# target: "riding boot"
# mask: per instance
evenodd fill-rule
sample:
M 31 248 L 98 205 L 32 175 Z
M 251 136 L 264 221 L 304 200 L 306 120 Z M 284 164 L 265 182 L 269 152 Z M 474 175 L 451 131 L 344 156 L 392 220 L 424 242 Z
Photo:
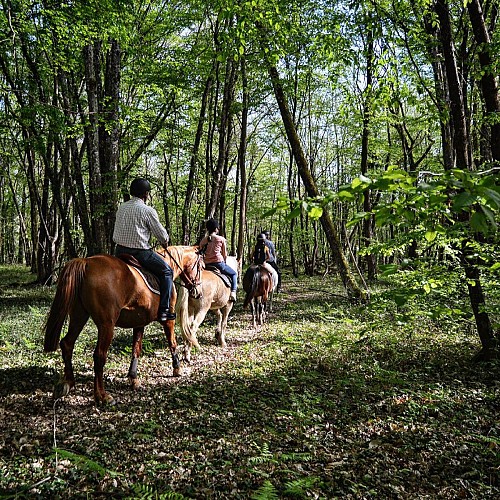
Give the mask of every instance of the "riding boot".
M 161 323 L 165 323 L 167 321 L 176 319 L 176 314 L 171 312 L 167 310 L 168 311 L 159 311 L 158 314 L 157 321 Z
M 236 297 L 236 291 L 231 291 L 230 298 L 229 296 L 229 301 L 234 302 L 236 302 L 237 298 Z

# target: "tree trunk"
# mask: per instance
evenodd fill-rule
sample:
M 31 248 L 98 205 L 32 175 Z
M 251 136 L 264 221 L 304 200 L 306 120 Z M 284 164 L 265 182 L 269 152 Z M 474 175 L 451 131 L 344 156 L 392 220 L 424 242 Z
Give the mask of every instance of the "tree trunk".
M 482 69 L 481 84 L 481 89 L 485 107 L 486 115 L 486 122 L 490 124 L 490 145 L 492 158 L 496 161 L 500 161 L 500 122 L 499 124 L 500 102 L 498 92 L 498 84 L 496 75 L 491 72 L 494 64 L 491 52 L 495 50 L 491 45 L 490 37 L 486 26 L 480 1 L 478 0 L 470 0 L 467 4 L 470 19 L 475 40 L 478 46 L 478 55 L 480 64 Z
M 218 207 L 223 209 L 220 205 L 220 200 L 224 184 L 224 175 L 226 166 L 228 162 L 228 141 L 231 118 L 231 106 L 234 100 L 234 92 L 236 80 L 236 68 L 233 60 L 228 58 L 226 64 L 223 99 L 218 132 L 218 155 L 216 167 L 212 172 L 212 176 L 210 184 L 210 199 L 207 208 L 206 217 L 207 219 L 215 216 Z
M 238 157 L 238 167 L 240 178 L 240 206 L 238 234 L 237 253 L 237 259 L 241 264 L 243 260 L 245 234 L 246 230 L 247 193 L 248 193 L 246 162 L 247 134 L 249 102 L 248 89 L 248 81 L 246 71 L 246 61 L 243 56 L 240 63 L 242 82 L 242 103 L 241 126 L 239 146 Z
M 446 68 L 446 76 L 450 93 L 450 105 L 451 109 L 450 118 L 453 124 L 454 135 L 453 140 L 453 148 L 456 155 L 458 167 L 465 170 L 472 170 L 472 158 L 468 130 L 466 124 L 466 108 L 459 76 L 452 36 L 452 30 L 448 5 L 445 0 L 438 0 L 435 4 L 435 10 L 441 23 L 440 40 Z M 485 311 L 485 300 L 481 285 L 479 268 L 465 237 L 462 246 L 461 263 L 468 281 L 468 288 L 470 303 L 475 316 L 477 330 L 482 346 L 480 357 L 490 357 L 497 344 L 488 315 Z M 464 212 L 458 216 L 461 223 L 468 223 L 469 213 Z
M 268 62 L 268 70 L 271 80 L 286 132 L 300 176 L 305 187 L 308 195 L 313 198 L 317 198 L 320 194 L 318 189 L 309 169 L 303 150 L 290 113 L 276 67 Z M 344 286 L 349 295 L 355 298 L 368 299 L 368 291 L 360 288 L 353 275 L 350 269 L 346 258 L 342 249 L 339 237 L 329 213 L 325 208 L 320 220 L 328 242 L 332 251 L 334 260 L 338 268 Z
M 92 238 L 87 244 L 88 255 L 92 255 L 103 252 L 106 247 L 107 239 L 102 211 L 103 199 L 99 144 L 100 113 L 99 104 L 102 93 L 101 79 L 100 75 L 101 71 L 101 41 L 86 46 L 84 50 L 85 78 L 88 102 L 89 122 L 85 130 L 89 171 L 89 201 L 91 218 Z
M 106 57 L 106 66 L 104 86 L 103 109 L 103 122 L 100 126 L 99 134 L 100 140 L 100 160 L 102 180 L 102 191 L 104 195 L 102 201 L 103 220 L 105 233 L 104 251 L 110 252 L 113 245 L 112 237 L 115 218 L 115 213 L 118 203 L 118 185 L 117 176 L 120 154 L 120 122 L 119 118 L 121 63 L 121 49 L 119 43 L 115 40 L 111 40 L 109 50 Z
M 374 51 L 373 32 L 371 26 L 367 26 L 368 33 L 366 71 L 366 86 L 364 94 L 363 111 L 363 122 L 361 144 L 361 173 L 367 177 L 369 163 L 369 142 L 371 114 L 371 100 L 373 77 L 373 67 Z M 363 244 L 366 248 L 372 243 L 373 237 L 373 214 L 368 218 L 363 219 L 362 233 L 363 237 Z M 377 274 L 375 255 L 371 253 L 366 253 L 365 258 L 368 279 L 372 281 L 375 280 Z M 371 193 L 368 189 L 363 199 L 363 211 L 366 213 L 372 213 Z
M 188 245 L 191 239 L 191 229 L 189 220 L 189 216 L 195 185 L 195 178 L 197 169 L 200 146 L 202 139 L 208 100 L 211 90 L 213 82 L 213 76 L 211 73 L 206 82 L 202 98 L 195 139 L 191 156 L 188 183 L 186 189 L 185 198 L 182 211 L 182 240 L 184 245 Z

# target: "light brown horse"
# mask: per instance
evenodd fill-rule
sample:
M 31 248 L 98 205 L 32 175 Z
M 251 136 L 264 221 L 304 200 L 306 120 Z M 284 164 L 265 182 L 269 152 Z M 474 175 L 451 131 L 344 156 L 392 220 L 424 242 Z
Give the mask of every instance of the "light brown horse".
M 243 288 L 246 293 L 243 305 L 245 309 L 250 303 L 252 311 L 253 326 L 261 325 L 266 321 L 268 300 L 271 307 L 272 295 L 273 291 L 276 285 L 271 271 L 264 265 L 260 265 L 252 264 L 246 271 L 243 280 Z
M 227 329 L 227 322 L 229 314 L 233 307 L 233 302 L 229 301 L 230 293 L 230 287 L 226 286 L 220 277 L 208 270 L 203 270 L 202 275 L 201 284 L 196 287 L 194 293 L 181 289 L 179 292 L 176 308 L 178 323 L 185 342 L 184 353 L 185 360 L 189 362 L 191 358 L 191 351 L 192 347 L 200 348 L 196 334 L 208 311 L 211 310 L 215 312 L 217 316 L 216 339 L 221 348 L 226 346 L 225 334 Z M 236 271 L 238 271 L 238 264 L 236 258 L 232 256 L 228 256 L 226 262 L 230 266 Z
M 69 315 L 69 324 L 67 334 L 59 343 L 64 363 L 64 375 L 54 390 L 54 399 L 66 395 L 75 384 L 72 359 L 75 342 L 90 316 L 97 326 L 98 334 L 97 344 L 94 353 L 94 398 L 97 404 L 113 403 L 113 397 L 105 391 L 103 380 L 103 371 L 109 347 L 113 338 L 115 326 L 126 328 L 133 328 L 133 340 L 132 359 L 129 371 L 129 379 L 133 386 L 137 386 L 137 362 L 142 349 L 142 340 L 145 326 L 156 320 L 159 303 L 159 296 L 150 290 L 137 270 L 116 257 L 109 255 L 97 255 L 92 257 L 74 259 L 66 264 L 59 279 L 56 293 L 44 329 L 45 333 L 44 348 L 46 352 L 56 351 L 65 318 Z M 203 263 L 197 246 L 170 246 L 167 250 L 157 251 L 172 268 L 174 279 L 180 276 L 188 288 L 194 288 L 199 282 Z M 176 350 L 177 345 L 174 330 L 175 320 L 169 320 L 163 326 L 172 356 L 174 376 L 180 375 L 180 366 Z M 169 309 L 173 311 L 177 298 L 174 286 Z

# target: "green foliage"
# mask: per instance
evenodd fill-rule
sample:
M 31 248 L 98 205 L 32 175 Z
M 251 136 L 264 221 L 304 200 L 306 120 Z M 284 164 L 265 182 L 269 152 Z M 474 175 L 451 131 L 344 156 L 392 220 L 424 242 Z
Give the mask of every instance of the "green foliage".
M 66 450 L 59 448 L 54 448 L 54 452 L 56 457 L 60 457 L 64 459 L 70 460 L 74 465 L 78 467 L 86 473 L 95 473 L 102 477 L 108 475 L 112 477 L 120 475 L 115 472 L 108 470 L 96 461 L 82 455 Z
M 275 500 L 279 498 L 279 494 L 273 484 L 269 480 L 265 480 L 264 482 L 251 496 L 252 500 Z
M 429 179 L 424 178 L 425 174 L 415 175 L 397 168 L 390 168 L 373 179 L 361 176 L 353 180 L 350 185 L 345 185 L 338 195 L 340 199 L 351 200 L 375 191 L 380 192 L 385 199 L 376 208 L 372 214 L 360 213 L 355 216 L 350 225 L 357 223 L 360 219 L 373 215 L 378 226 L 392 224 L 397 227 L 410 224 L 419 228 L 428 242 L 433 242 L 438 235 L 464 236 L 479 232 L 487 236 L 497 233 L 496 215 L 500 212 L 500 185 L 495 171 L 483 172 L 468 172 L 457 169 L 439 175 L 427 174 Z M 464 223 L 459 222 L 462 214 L 467 214 L 467 219 Z M 389 194 L 397 195 L 387 199 Z
M 127 500 L 183 500 L 186 498 L 181 494 L 173 492 L 165 492 L 159 493 L 154 487 L 142 484 L 135 484 L 133 490 L 134 488 L 134 496 L 126 497 Z
M 284 292 L 275 297 L 269 324 L 255 333 L 246 310 L 237 302 L 231 315 L 226 348 L 220 351 L 213 343 L 214 324 L 208 317 L 197 336 L 203 348 L 186 368 L 190 374 L 179 379 L 171 377 L 171 357 L 160 327 L 152 324 L 144 333 L 156 347 L 142 354 L 138 367 L 143 390 L 131 391 L 125 380 L 131 356 L 120 347 L 130 344 L 130 331 L 118 329 L 105 368 L 107 388 L 116 398 L 116 405 L 107 409 L 95 407 L 92 400 L 92 358 L 97 332 L 91 321 L 78 340 L 73 358 L 77 387 L 51 411 L 54 374 L 63 369 L 60 351 L 50 355 L 42 353 L 39 318 L 48 308 L 53 288 L 19 286 L 29 276 L 0 267 L 2 317 L 0 322 L 1 350 L 5 366 L 0 372 L 0 397 L 10 425 L 0 458 L 0 489 L 7 494 L 44 497 L 207 498 L 216 496 L 250 498 L 329 498 L 354 496 L 393 497 L 395 491 L 413 497 L 459 496 L 465 482 L 470 495 L 487 499 L 498 496 L 498 393 L 499 361 L 476 365 L 469 362 L 478 345 L 468 313 L 464 316 L 444 310 L 467 306 L 460 275 L 454 267 L 435 272 L 423 265 L 385 276 L 373 286 L 371 304 L 350 304 L 337 275 L 294 278 L 284 270 Z M 394 303 L 393 292 L 419 291 L 399 307 Z M 494 302 L 499 303 L 499 286 L 486 289 Z M 440 285 L 426 293 L 424 287 L 433 281 Z M 434 317 L 428 313 L 440 307 L 444 312 Z M 52 448 L 54 430 L 59 448 Z M 26 344 L 22 337 L 29 334 L 32 342 Z M 36 310 L 24 307 L 36 301 Z

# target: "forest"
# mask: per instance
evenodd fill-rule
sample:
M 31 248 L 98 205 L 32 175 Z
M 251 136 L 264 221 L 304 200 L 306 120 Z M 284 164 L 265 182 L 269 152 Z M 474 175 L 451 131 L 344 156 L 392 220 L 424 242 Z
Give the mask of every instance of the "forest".
M 202 239 L 206 219 L 217 217 L 231 253 L 245 270 L 258 234 L 268 229 L 277 248 L 284 281 L 269 322 L 258 335 L 247 324 L 247 312 L 238 303 L 231 320 L 225 363 L 237 386 L 237 401 L 223 390 L 223 375 L 212 366 L 222 361 L 205 326 L 205 348 L 191 369 L 197 386 L 166 384 L 184 421 L 194 416 L 181 407 L 184 397 L 205 412 L 212 403 L 200 395 L 215 383 L 221 403 L 236 404 L 234 414 L 257 410 L 244 397 L 248 386 L 272 409 L 271 392 L 278 391 L 280 410 L 266 428 L 290 425 L 301 444 L 314 435 L 307 453 L 280 434 L 259 443 L 255 428 L 248 431 L 251 441 L 242 454 L 252 463 L 251 480 L 242 472 L 249 462 L 229 471 L 235 482 L 195 484 L 178 468 L 179 485 L 162 475 L 175 465 L 151 463 L 136 473 L 137 497 L 208 498 L 401 497 L 480 498 L 500 492 L 500 424 L 498 420 L 500 313 L 500 88 L 499 2 L 495 0 L 202 0 L 3 0 L 0 9 L 0 314 L 1 396 L 9 401 L 0 421 L 26 422 L 26 416 L 50 411 L 42 404 L 62 360 L 42 357 L 40 331 L 63 264 L 74 258 L 112 252 L 115 211 L 136 176 L 147 178 L 153 187 L 151 200 L 174 245 L 195 245 Z M 98 453 L 96 416 L 84 389 L 65 411 L 74 416 L 84 407 L 86 431 L 96 440 L 78 449 L 78 426 L 68 418 L 64 425 L 75 426 L 63 451 L 47 436 L 27 441 L 23 455 L 22 428 L 2 440 L 0 490 L 9 495 L 132 495 L 133 487 L 120 481 L 122 465 L 102 466 Z M 351 452 L 365 430 L 341 431 L 351 411 L 362 421 L 376 405 L 380 419 L 414 418 L 414 422 L 391 423 L 391 447 L 376 433 L 369 438 L 367 453 L 389 454 L 400 444 L 407 450 L 426 446 L 398 433 L 412 429 L 424 414 L 433 450 L 450 446 L 437 469 L 418 472 L 426 457 L 395 456 L 364 473 L 322 444 L 337 435 Z M 158 453 L 152 443 L 172 415 L 141 413 L 153 401 L 164 404 L 164 396 L 150 379 L 140 401 L 123 389 L 122 395 L 142 424 L 125 439 L 145 439 L 145 454 Z M 211 446 L 203 467 L 195 465 L 198 448 L 189 455 L 190 466 L 205 478 L 238 455 L 236 448 L 224 458 L 207 415 L 204 429 Z M 44 483 L 44 470 L 19 473 L 34 456 L 49 456 L 53 448 L 66 465 L 54 467 L 65 478 Z M 143 374 L 160 369 L 156 353 L 164 347 L 155 332 L 146 348 Z M 111 378 L 118 380 L 126 369 L 115 366 L 128 351 L 125 331 L 117 334 Z M 453 415 L 458 431 L 442 428 L 448 439 L 431 426 Z M 335 403 L 347 404 L 348 394 L 355 396 L 333 424 L 328 418 Z M 380 470 L 397 470 L 398 460 L 406 473 L 374 481 Z M 450 473 L 446 460 L 462 465 L 471 460 L 476 468 Z M 293 377 L 294 410 L 285 410 L 287 385 Z M 313 359 L 317 380 L 309 379 L 300 369 Z M 321 399 L 321 387 L 330 376 L 336 380 L 328 389 L 329 404 Z M 299 398 L 299 393 L 309 384 L 319 392 Z M 273 371 L 275 388 L 258 378 Z M 118 426 L 112 413 L 105 415 L 107 429 Z M 112 440 L 103 454 L 113 461 L 110 450 L 121 445 Z M 84 359 L 78 371 L 90 372 L 91 359 Z M 93 350 L 92 326 L 88 326 L 87 350 Z M 266 410 L 260 407 L 255 419 L 264 423 Z M 281 351 L 290 353 L 289 365 L 279 360 Z M 86 483 L 83 476 L 91 470 L 96 483 Z M 312 431 L 326 420 L 330 430 Z M 20 453 L 15 473 L 10 461 Z M 329 483 L 328 473 L 343 472 Z M 253 345 L 264 357 L 250 354 Z M 466 438 L 454 447 L 458 433 Z M 473 458 L 459 446 L 478 453 Z M 238 358 L 242 372 L 231 364 Z M 416 410 L 410 418 L 403 408 Z

